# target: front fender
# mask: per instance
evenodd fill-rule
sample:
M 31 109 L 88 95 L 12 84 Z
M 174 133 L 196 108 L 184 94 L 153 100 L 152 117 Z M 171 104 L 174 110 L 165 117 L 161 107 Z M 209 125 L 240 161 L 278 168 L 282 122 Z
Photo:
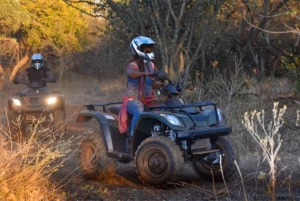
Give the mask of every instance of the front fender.
M 105 114 L 101 112 L 97 111 L 83 110 L 85 111 L 81 111 L 78 116 L 76 122 L 87 122 L 94 118 L 97 120 L 101 129 L 105 139 L 107 148 L 107 151 L 111 152 L 114 151 L 111 133 L 109 127 L 108 119 L 115 119 L 111 115 Z
M 159 114 L 156 112 L 151 112 L 147 111 L 149 112 L 142 112 L 140 116 L 139 117 L 137 124 L 135 128 L 143 131 L 147 133 L 147 130 L 149 134 L 151 130 L 152 129 L 155 122 L 159 121 L 167 126 L 172 130 L 176 130 L 178 131 L 182 130 L 186 130 L 186 127 L 182 127 L 171 124 L 171 123 Z
M 58 108 L 62 110 L 65 110 L 65 99 L 63 95 L 60 95 L 59 98 L 60 99 Z
M 148 112 L 142 112 L 140 115 L 136 125 L 135 124 L 134 132 L 133 143 L 131 148 L 133 156 L 134 154 L 141 142 L 150 136 L 151 136 L 151 131 L 153 127 L 156 122 L 160 122 L 168 127 L 172 130 L 181 131 L 187 130 L 187 128 L 185 127 L 176 126 L 172 124 L 158 113 L 156 112 L 152 112 L 146 111 Z

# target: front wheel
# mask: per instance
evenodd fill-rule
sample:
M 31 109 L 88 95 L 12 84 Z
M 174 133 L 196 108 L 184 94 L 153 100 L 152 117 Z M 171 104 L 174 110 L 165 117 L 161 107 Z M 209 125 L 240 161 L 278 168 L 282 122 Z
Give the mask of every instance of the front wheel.
M 214 147 L 215 149 L 219 149 L 220 151 L 212 153 L 203 158 L 199 157 L 193 163 L 194 167 L 199 174 L 205 178 L 216 181 L 222 181 L 224 175 L 224 179 L 226 179 L 233 175 L 236 172 L 237 168 L 234 162 L 239 160 L 239 156 L 237 150 L 234 145 L 224 138 L 221 137 L 215 142 Z M 221 166 L 222 164 L 222 171 L 221 173 Z M 223 177 L 222 174 L 223 171 Z
M 17 116 L 11 111 L 10 110 L 7 114 L 7 118 L 8 120 L 7 124 L 10 138 L 11 138 L 11 140 L 16 142 L 21 143 L 24 141 L 26 135 L 25 130 L 26 132 L 26 127 L 24 124 L 23 117 L 18 120 Z
M 180 178 L 183 168 L 184 159 L 180 150 L 179 146 L 168 138 L 160 136 L 155 137 L 150 137 L 146 139 L 141 143 L 136 152 L 134 160 L 135 164 L 136 171 L 139 176 L 139 179 L 145 184 L 149 184 L 156 185 L 163 184 L 168 182 L 175 181 Z

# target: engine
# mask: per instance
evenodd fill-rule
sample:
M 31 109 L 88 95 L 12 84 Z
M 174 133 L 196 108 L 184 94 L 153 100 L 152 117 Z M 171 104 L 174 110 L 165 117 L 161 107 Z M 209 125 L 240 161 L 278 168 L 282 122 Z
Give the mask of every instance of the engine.
M 166 129 L 166 126 L 165 126 L 161 123 L 156 123 L 153 127 L 151 131 L 151 133 L 152 137 L 157 136 L 162 136 L 160 135 L 168 137 L 173 141 L 177 140 L 176 139 L 176 132 L 172 130 L 171 130 L 167 127 Z

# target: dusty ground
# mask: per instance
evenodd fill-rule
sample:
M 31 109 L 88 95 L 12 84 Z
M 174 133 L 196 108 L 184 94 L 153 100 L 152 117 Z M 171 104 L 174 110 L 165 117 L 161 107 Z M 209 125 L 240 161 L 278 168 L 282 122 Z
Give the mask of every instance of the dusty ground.
M 68 201 L 94 200 L 115 201 L 137 201 L 164 200 L 168 201 L 211 200 L 234 200 L 238 201 L 245 200 L 254 201 L 265 200 L 269 200 L 268 188 L 266 180 L 258 180 L 257 178 L 261 171 L 268 173 L 268 166 L 264 163 L 262 163 L 261 152 L 258 147 L 250 147 L 252 150 L 244 149 L 249 142 L 249 138 L 237 132 L 236 137 L 240 143 L 238 147 L 243 151 L 238 166 L 242 175 L 237 174 L 225 183 L 213 183 L 200 178 L 193 170 L 190 164 L 186 164 L 182 179 L 175 184 L 171 184 L 167 187 L 163 189 L 157 189 L 146 187 L 139 181 L 134 169 L 133 162 L 126 164 L 119 164 L 117 174 L 105 180 L 93 181 L 88 180 L 83 177 L 77 163 L 77 150 L 80 139 L 73 142 L 73 153 L 63 166 L 51 177 L 51 181 L 56 184 L 61 189 L 61 193 L 66 196 Z M 83 109 L 81 103 L 94 102 L 91 100 L 98 100 L 105 101 L 122 99 L 118 96 L 120 85 L 106 84 L 113 89 L 103 89 L 104 86 L 89 81 L 88 84 L 73 85 L 75 83 L 65 83 L 63 93 L 68 101 L 67 105 L 68 127 L 68 136 L 78 136 L 82 133 L 81 126 L 74 122 L 79 111 Z M 290 146 L 285 145 L 284 149 L 280 150 L 281 156 L 281 160 L 278 169 L 277 196 L 277 200 L 291 200 L 300 201 L 300 174 L 299 135 L 300 131 L 294 131 L 294 133 L 283 137 Z M 1 94 L 1 108 L 6 107 L 8 93 Z M 291 120 L 295 120 L 295 108 L 291 109 L 293 115 L 287 115 Z M 236 118 L 239 122 L 242 114 L 238 113 Z M 74 98 L 74 91 L 81 96 L 75 97 Z M 235 131 L 241 132 L 242 128 L 238 130 L 235 127 Z M 11 91 L 19 91 L 19 89 L 15 89 Z M 111 91 L 107 94 L 105 90 Z M 265 108 L 265 101 L 262 107 Z M 240 111 L 244 111 L 242 107 Z
M 194 200 L 269 200 L 268 189 L 267 190 L 266 180 L 258 180 L 257 177 L 261 171 L 267 172 L 268 167 L 265 163 L 261 163 L 261 158 L 257 155 L 248 154 L 247 156 L 241 155 L 240 161 L 238 165 L 242 176 L 237 174 L 225 183 L 213 183 L 200 178 L 193 170 L 190 163 L 185 165 L 183 177 L 178 183 L 167 186 L 163 189 L 157 189 L 149 187 L 145 187 L 139 180 L 134 170 L 133 162 L 126 164 L 119 163 L 117 174 L 104 180 L 94 181 L 90 181 L 83 177 L 77 164 L 77 148 L 80 140 L 75 140 L 73 147 L 73 155 L 66 161 L 65 165 L 56 172 L 52 177 L 52 181 L 58 184 L 67 198 L 67 200 L 102 200 L 107 201 L 114 200 L 128 200 L 136 201 L 141 200 L 145 201 L 152 200 L 164 200 L 172 201 L 179 200 L 183 201 Z M 284 152 L 279 167 L 280 172 L 278 176 L 277 193 L 277 200 L 300 200 L 300 156 L 296 153 Z M 70 120 L 68 124 L 68 136 L 79 136 L 82 132 L 82 126 L 75 122 L 76 114 L 83 108 L 80 106 L 68 106 L 68 116 Z

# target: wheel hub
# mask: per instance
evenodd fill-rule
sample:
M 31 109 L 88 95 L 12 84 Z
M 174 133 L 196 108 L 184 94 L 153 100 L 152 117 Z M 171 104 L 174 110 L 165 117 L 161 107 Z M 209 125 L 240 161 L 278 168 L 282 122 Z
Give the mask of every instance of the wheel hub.
M 151 155 L 148 160 L 148 166 L 151 171 L 156 174 L 160 174 L 164 172 L 167 166 L 167 162 L 165 158 L 162 154 L 158 153 L 155 153 L 151 154 Z

